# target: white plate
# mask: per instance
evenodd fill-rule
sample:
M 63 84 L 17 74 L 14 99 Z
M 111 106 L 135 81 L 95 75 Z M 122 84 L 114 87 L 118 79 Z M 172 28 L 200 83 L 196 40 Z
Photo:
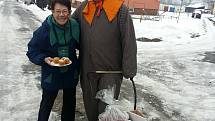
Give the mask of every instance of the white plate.
M 70 62 L 67 64 L 62 65 L 58 64 L 57 64 L 53 62 L 50 63 L 52 67 L 53 66 L 60 67 L 64 67 L 69 65 L 73 63 L 72 62 L 70 59 Z

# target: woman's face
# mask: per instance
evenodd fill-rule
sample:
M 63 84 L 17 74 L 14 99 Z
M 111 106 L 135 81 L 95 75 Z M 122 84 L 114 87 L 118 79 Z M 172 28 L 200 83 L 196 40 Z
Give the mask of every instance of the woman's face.
M 54 10 L 52 10 L 52 13 L 55 20 L 58 24 L 63 26 L 64 25 L 65 25 L 69 18 L 71 11 L 69 11 L 67 7 L 58 3 L 56 3 L 54 7 Z

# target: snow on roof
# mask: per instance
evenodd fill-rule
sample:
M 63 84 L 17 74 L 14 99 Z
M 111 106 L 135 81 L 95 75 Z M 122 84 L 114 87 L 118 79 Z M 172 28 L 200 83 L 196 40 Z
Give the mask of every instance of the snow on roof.
M 202 3 L 194 3 L 196 4 L 191 4 L 185 7 L 197 8 L 206 6 Z

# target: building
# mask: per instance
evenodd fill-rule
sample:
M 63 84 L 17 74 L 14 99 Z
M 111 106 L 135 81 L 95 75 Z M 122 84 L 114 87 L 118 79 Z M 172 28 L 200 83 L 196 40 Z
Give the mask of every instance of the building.
M 197 3 L 195 4 L 191 4 L 187 6 L 186 5 L 185 12 L 191 13 L 196 9 L 205 9 L 205 5 L 202 3 Z
M 160 11 L 169 12 L 180 12 L 178 11 L 184 12 L 185 11 L 185 7 L 182 5 L 183 6 L 176 4 L 178 5 L 161 4 L 160 5 L 159 9 Z
M 124 4 L 127 6 L 128 6 L 128 8 L 133 10 L 134 14 L 143 15 L 157 15 L 159 10 L 160 0 L 125 0 Z
M 134 14 L 141 15 L 157 15 L 159 10 L 160 0 L 125 0 L 124 4 L 130 9 L 132 10 Z M 72 2 L 72 7 L 76 8 L 85 0 L 71 0 Z
M 202 12 L 207 13 L 213 13 L 214 6 L 214 2 L 200 2 L 198 3 L 191 3 L 190 5 L 186 6 L 185 12 L 192 12 L 196 9 L 202 9 Z
M 195 1 L 193 0 L 160 0 L 161 5 L 162 4 L 171 5 L 180 5 L 181 3 L 182 1 L 183 3 L 183 5 L 187 5 L 191 3 L 191 1 Z

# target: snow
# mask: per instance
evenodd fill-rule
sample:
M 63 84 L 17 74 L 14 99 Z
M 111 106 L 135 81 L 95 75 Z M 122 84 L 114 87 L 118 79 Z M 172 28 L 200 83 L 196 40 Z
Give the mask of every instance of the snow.
M 31 4 L 31 5 L 22 4 L 22 7 L 28 9 L 32 11 L 30 12 L 33 12 L 38 18 L 39 19 L 43 21 L 43 19 L 44 21 L 47 16 L 48 15 L 52 14 L 50 13 L 52 12 L 46 9 L 44 11 L 40 9 L 40 8 L 35 5 Z
M 46 8 L 43 10 L 40 9 L 40 8 L 33 4 L 29 5 L 23 4 L 21 4 L 23 8 L 31 10 L 31 12 L 35 14 L 41 21 L 45 20 L 45 19 L 48 15 L 52 14 L 52 12 Z M 71 11 L 74 12 L 75 10 L 75 8 L 71 8 Z
M 153 62 L 155 58 L 155 60 L 160 60 L 161 68 L 166 68 L 160 71 L 168 71 L 167 76 L 174 78 L 169 80 L 168 85 L 162 82 L 159 82 L 139 73 L 135 79 L 140 81 L 136 82 L 144 86 L 153 90 L 154 94 L 163 99 L 164 104 L 168 105 L 168 108 L 174 109 L 180 112 L 183 116 L 188 117 L 189 121 L 191 120 L 204 121 L 209 121 L 215 120 L 215 116 L 213 115 L 215 112 L 215 100 L 214 91 L 215 87 L 206 86 L 207 82 L 210 81 L 214 82 L 215 73 L 209 67 L 215 67 L 215 65 L 210 63 L 203 63 L 194 60 L 200 60 L 204 57 L 198 54 L 202 54 L 206 51 L 214 51 L 214 37 L 215 27 L 206 19 L 193 19 L 185 14 L 180 17 L 179 23 L 177 23 L 176 19 L 164 19 L 160 21 L 144 21 L 140 24 L 139 20 L 134 20 L 134 24 L 136 33 L 138 38 L 143 36 L 147 38 L 159 38 L 164 41 L 157 43 L 148 43 L 138 42 L 138 52 L 143 54 L 138 54 L 138 63 L 147 62 Z M 187 68 L 182 75 L 175 75 L 176 71 L 171 65 L 173 64 L 165 61 L 169 59 L 173 59 L 179 62 Z M 192 38 L 189 36 L 193 33 L 197 33 L 201 36 L 197 38 Z M 203 77 L 211 74 L 213 78 L 211 80 Z M 209 68 L 201 70 L 198 69 L 200 66 Z M 174 56 L 170 58 L 163 55 L 171 55 Z M 160 76 L 161 75 L 166 72 L 160 72 Z M 194 73 L 198 75 L 188 74 L 190 73 Z M 210 15 L 206 15 L 203 17 L 207 17 Z M 152 58 L 153 55 L 158 56 Z M 189 77 L 192 75 L 194 77 Z M 195 78 L 194 80 L 191 78 Z
M 215 29 L 214 25 L 206 18 L 212 15 L 203 15 L 202 19 L 193 19 L 190 14 L 182 13 L 177 24 L 177 19 L 173 18 L 171 20 L 171 16 L 178 16 L 177 14 L 167 13 L 161 19 L 160 21 L 152 21 L 146 20 L 141 22 L 134 18 L 134 25 L 137 39 L 143 37 L 152 39 L 154 38 L 158 38 L 162 40 L 161 42 L 137 42 L 138 48 L 138 64 L 140 70 L 135 78 L 137 84 L 143 85 L 143 87 L 150 90 L 155 95 L 160 98 L 165 105 L 165 109 L 168 113 L 168 111 L 176 110 L 181 113 L 182 116 L 186 117 L 190 121 L 215 121 L 215 73 L 214 69 L 215 67 L 214 63 L 200 62 L 204 57 L 204 52 L 209 51 L 214 51 L 215 47 L 214 42 L 215 34 L 214 36 Z M 153 78 L 147 75 L 140 74 L 140 71 L 144 71 L 145 67 L 152 63 L 157 65 L 151 65 L 152 68 L 151 71 L 159 71 L 154 69 L 160 69 L 157 76 L 162 76 L 163 74 L 166 78 L 165 82 L 160 81 L 156 80 L 156 76 Z M 22 7 L 31 10 L 42 22 L 51 12 L 48 10 L 43 11 L 34 5 L 30 5 L 28 6 L 23 4 Z M 175 63 L 182 68 L 181 72 L 172 67 Z M 193 35 L 199 35 L 199 37 L 190 38 Z M 0 1 L 0 6 L 2 3 Z
M 3 3 L 3 1 L 0 1 L 0 7 Z
M 196 4 L 191 4 L 185 7 L 197 8 L 202 7 L 204 7 L 204 4 L 202 3 L 194 3 Z
M 215 22 L 215 16 L 213 17 L 209 18 Z

